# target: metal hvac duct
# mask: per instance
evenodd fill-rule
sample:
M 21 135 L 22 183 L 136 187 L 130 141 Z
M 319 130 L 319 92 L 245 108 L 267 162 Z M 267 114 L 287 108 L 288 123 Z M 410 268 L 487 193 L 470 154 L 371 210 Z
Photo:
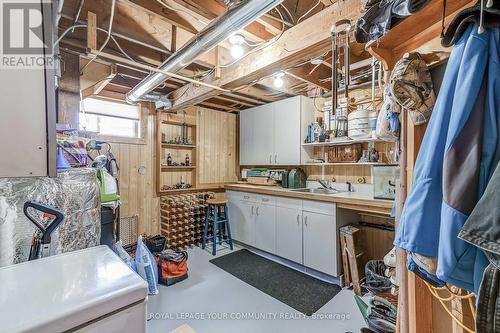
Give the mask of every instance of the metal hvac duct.
M 166 60 L 160 67 L 162 70 L 174 73 L 186 67 L 200 55 L 210 50 L 226 39 L 232 34 L 241 29 L 282 2 L 284 0 L 248 0 L 233 3 L 226 12 L 217 18 L 196 35 L 186 44 Z M 145 99 L 146 95 L 170 77 L 162 73 L 152 73 L 130 91 L 126 96 L 127 102 L 133 104 Z

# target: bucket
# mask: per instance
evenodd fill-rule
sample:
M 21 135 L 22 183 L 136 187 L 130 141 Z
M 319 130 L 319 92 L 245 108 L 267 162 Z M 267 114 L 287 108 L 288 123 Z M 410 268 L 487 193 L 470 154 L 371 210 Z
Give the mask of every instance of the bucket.
M 358 111 L 351 112 L 348 116 L 348 136 L 351 138 L 367 138 L 372 137 L 372 133 L 376 128 L 377 116 L 376 112 L 371 111 L 367 110 L 356 110 Z

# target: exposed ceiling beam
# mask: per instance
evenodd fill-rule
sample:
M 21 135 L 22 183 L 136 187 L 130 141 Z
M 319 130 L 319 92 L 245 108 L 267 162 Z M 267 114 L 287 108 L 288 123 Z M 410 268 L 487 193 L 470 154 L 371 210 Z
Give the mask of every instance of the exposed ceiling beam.
M 293 68 L 285 72 L 286 74 L 291 76 L 298 80 L 302 81 L 321 88 L 327 90 L 332 89 L 328 83 L 323 83 L 322 80 L 329 76 L 322 73 L 324 72 L 317 69 L 312 71 L 313 66 L 310 64 L 306 64 L 297 68 Z
M 282 69 L 286 64 L 291 65 L 300 63 L 329 50 L 330 48 L 331 24 L 341 19 L 353 19 L 359 15 L 361 8 L 360 0 L 345 0 L 342 4 L 342 11 L 338 10 L 337 6 L 331 6 L 316 14 L 285 32 L 277 42 L 262 49 L 250 55 L 231 66 L 222 69 L 221 78 L 217 80 L 212 80 L 211 84 L 217 85 L 226 89 L 233 89 L 251 83 Z M 189 84 L 179 89 L 172 94 L 174 109 L 196 104 L 220 94 L 212 89 Z

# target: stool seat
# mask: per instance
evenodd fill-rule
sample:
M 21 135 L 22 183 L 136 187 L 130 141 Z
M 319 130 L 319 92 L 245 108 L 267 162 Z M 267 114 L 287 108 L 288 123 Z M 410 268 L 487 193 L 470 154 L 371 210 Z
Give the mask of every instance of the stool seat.
M 210 205 L 224 205 L 228 203 L 228 199 L 226 198 L 210 198 L 206 200 L 206 203 Z
M 204 232 L 202 243 L 202 248 L 204 250 L 208 239 L 212 239 L 212 255 L 216 256 L 216 245 L 221 244 L 225 242 L 229 244 L 231 250 L 233 250 L 233 244 L 231 236 L 231 231 L 229 222 L 228 207 L 227 205 L 228 201 L 226 198 L 210 198 L 206 200 L 207 206 L 206 205 Z M 210 225 L 212 230 L 212 236 L 208 234 Z

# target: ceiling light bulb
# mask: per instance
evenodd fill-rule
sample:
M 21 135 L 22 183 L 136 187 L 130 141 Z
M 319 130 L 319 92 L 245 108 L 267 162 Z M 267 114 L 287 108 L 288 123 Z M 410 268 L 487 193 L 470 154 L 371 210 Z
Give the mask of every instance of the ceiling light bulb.
M 233 45 L 242 45 L 244 42 L 244 37 L 242 35 L 238 34 L 234 34 L 229 37 L 229 43 Z
M 233 45 L 230 50 L 231 55 L 233 58 L 238 59 L 242 57 L 244 53 L 244 50 L 242 46 L 240 45 Z
M 279 88 L 283 87 L 284 83 L 283 77 L 284 75 L 283 73 L 279 73 L 274 76 L 274 80 L 273 83 L 274 87 Z

